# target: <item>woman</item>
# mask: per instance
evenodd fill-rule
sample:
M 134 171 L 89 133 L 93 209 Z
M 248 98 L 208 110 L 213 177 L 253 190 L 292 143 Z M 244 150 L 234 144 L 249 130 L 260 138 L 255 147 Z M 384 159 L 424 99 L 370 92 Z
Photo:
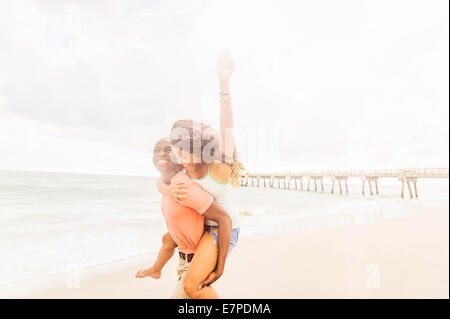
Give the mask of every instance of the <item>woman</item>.
M 236 182 L 238 176 L 237 165 L 233 143 L 229 144 L 233 137 L 228 129 L 232 129 L 231 105 L 229 91 L 229 78 L 235 67 L 228 54 L 224 52 L 219 57 L 217 65 L 217 72 L 221 89 L 221 115 L 222 143 L 220 143 L 223 162 L 218 161 L 204 162 L 201 157 L 188 161 L 183 160 L 183 156 L 177 156 L 177 160 L 183 165 L 190 177 L 203 177 L 194 173 L 198 170 L 202 171 L 206 167 L 208 175 L 196 181 L 215 196 L 216 201 L 224 209 L 233 212 L 229 202 L 228 191 L 229 182 L 233 172 L 235 173 L 233 181 Z M 207 230 L 201 238 L 184 279 L 184 289 L 190 298 L 214 298 L 215 291 L 209 286 L 223 274 L 225 263 L 225 259 L 238 240 L 239 230 L 235 214 L 231 213 L 233 228 L 230 239 L 220 235 L 224 233 L 223 227 L 205 214 L 206 226 Z M 159 178 L 157 184 L 160 192 L 182 204 L 188 199 L 186 183 L 170 179 Z M 179 121 L 172 127 L 172 132 L 178 128 L 187 128 L 188 134 L 183 137 L 188 140 L 190 144 L 194 144 L 194 139 L 193 121 Z M 162 254 L 170 257 L 173 253 L 174 246 L 166 237 L 168 254 Z M 148 275 L 153 276 L 154 270 L 148 270 L 137 274 L 139 278 Z M 207 133 L 210 127 L 203 125 L 200 134 Z M 202 152 L 209 145 L 205 142 L 201 150 Z M 201 161 L 200 165 L 190 165 L 196 161 Z M 215 138 L 205 141 L 214 142 Z M 213 181 L 219 185 L 210 185 Z M 189 156 L 195 156 L 191 152 Z
M 203 123 L 190 120 L 184 120 L 178 121 L 173 125 L 171 133 L 172 150 L 177 160 L 185 168 L 185 174 L 211 194 L 222 208 L 228 212 L 232 221 L 232 238 L 238 238 L 240 230 L 236 213 L 231 205 L 230 194 L 230 185 L 234 186 L 238 184 L 239 171 L 240 165 L 236 157 L 233 134 L 233 124 L 229 80 L 235 68 L 234 63 L 227 52 L 222 52 L 219 56 L 216 68 L 220 90 L 220 133 L 215 132 L 212 128 Z M 209 285 L 218 279 L 223 273 L 224 265 L 220 261 L 224 262 L 227 252 L 222 250 L 217 258 L 207 254 L 200 254 L 196 252 L 192 264 L 185 277 L 185 283 L 202 283 L 201 287 Z M 203 240 L 208 241 L 213 237 L 215 246 L 222 245 L 217 235 L 220 226 L 216 222 L 205 218 L 205 234 L 202 238 L 200 244 Z M 159 186 L 162 192 L 181 202 L 185 195 L 183 191 L 184 184 L 172 185 L 168 186 L 161 182 Z M 207 269 L 215 269 L 209 275 Z

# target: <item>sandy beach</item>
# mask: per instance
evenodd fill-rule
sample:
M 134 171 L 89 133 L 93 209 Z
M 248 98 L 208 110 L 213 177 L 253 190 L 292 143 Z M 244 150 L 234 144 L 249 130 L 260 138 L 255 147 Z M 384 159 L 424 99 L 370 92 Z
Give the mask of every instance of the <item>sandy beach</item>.
M 242 239 L 228 261 L 225 274 L 215 285 L 221 298 L 449 298 L 449 224 L 448 207 L 426 208 L 416 215 L 364 224 L 351 224 L 294 233 L 265 236 L 255 236 Z M 155 280 L 151 278 L 135 279 L 134 275 L 138 269 L 151 265 L 155 255 L 146 254 L 110 263 L 18 282 L 0 287 L 0 297 L 7 298 L 169 298 L 176 284 L 176 256 L 168 263 L 161 279 Z
M 166 234 L 186 253 L 198 252 L 185 287 L 207 278 L 215 263 L 221 269 L 229 235 L 221 231 L 233 229 L 230 246 L 236 246 L 228 257 L 222 277 L 212 285 L 222 299 L 449 299 L 449 21 L 449 1 L 257 1 L 123 1 L 0 1 L 0 299 L 58 299 L 156 299 L 159 306 L 173 295 L 178 283 L 179 251 L 165 265 L 160 279 L 135 277 L 139 270 L 151 268 L 157 258 L 174 247 Z M 205 225 L 216 225 L 220 230 L 215 241 L 222 249 L 218 255 L 212 240 L 200 241 Z M 159 261 L 152 270 L 138 274 L 159 274 Z

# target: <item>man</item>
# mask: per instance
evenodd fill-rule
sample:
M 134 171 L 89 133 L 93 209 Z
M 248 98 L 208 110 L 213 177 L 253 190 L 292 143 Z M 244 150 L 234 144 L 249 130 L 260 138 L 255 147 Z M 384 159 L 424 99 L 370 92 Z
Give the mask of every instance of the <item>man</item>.
M 155 146 L 153 153 L 153 162 L 156 168 L 162 173 L 158 181 L 158 188 L 163 194 L 161 207 L 169 233 L 163 236 L 163 244 L 153 267 L 145 270 L 140 270 L 136 275 L 137 279 L 147 276 L 159 279 L 162 268 L 173 255 L 176 246 L 179 251 L 178 282 L 176 290 L 172 298 L 181 298 L 209 299 L 218 298 L 216 291 L 209 285 L 220 277 L 223 272 L 227 253 L 234 245 L 231 236 L 232 225 L 230 216 L 215 202 L 213 197 L 200 186 L 185 175 L 179 165 L 171 161 L 170 155 L 172 145 L 168 139 L 161 139 Z M 209 232 L 204 232 L 204 217 L 214 221 L 218 224 L 218 245 L 216 249 L 214 239 Z M 194 258 L 195 258 L 195 269 L 191 269 L 185 282 L 185 277 Z M 194 256 L 200 244 L 202 253 Z M 214 263 L 209 262 L 209 258 L 214 258 Z

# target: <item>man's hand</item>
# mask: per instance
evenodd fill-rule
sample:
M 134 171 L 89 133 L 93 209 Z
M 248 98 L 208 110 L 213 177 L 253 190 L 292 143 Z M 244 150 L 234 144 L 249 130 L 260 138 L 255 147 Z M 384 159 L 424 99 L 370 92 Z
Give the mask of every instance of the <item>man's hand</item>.
M 205 281 L 204 280 L 198 288 L 199 290 L 205 287 L 210 285 L 216 281 L 222 276 L 223 272 L 216 269 L 212 272 L 210 274 Z

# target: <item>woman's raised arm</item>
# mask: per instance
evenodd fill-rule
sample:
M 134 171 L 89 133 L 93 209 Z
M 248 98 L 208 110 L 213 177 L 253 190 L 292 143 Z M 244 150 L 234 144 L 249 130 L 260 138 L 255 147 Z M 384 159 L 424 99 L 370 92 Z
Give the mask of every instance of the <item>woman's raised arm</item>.
M 221 151 L 225 156 L 226 163 L 230 164 L 233 159 L 234 146 L 233 125 L 232 107 L 229 82 L 231 75 L 236 68 L 234 63 L 227 51 L 222 51 L 217 58 L 216 70 L 219 82 L 220 94 L 220 139 Z

